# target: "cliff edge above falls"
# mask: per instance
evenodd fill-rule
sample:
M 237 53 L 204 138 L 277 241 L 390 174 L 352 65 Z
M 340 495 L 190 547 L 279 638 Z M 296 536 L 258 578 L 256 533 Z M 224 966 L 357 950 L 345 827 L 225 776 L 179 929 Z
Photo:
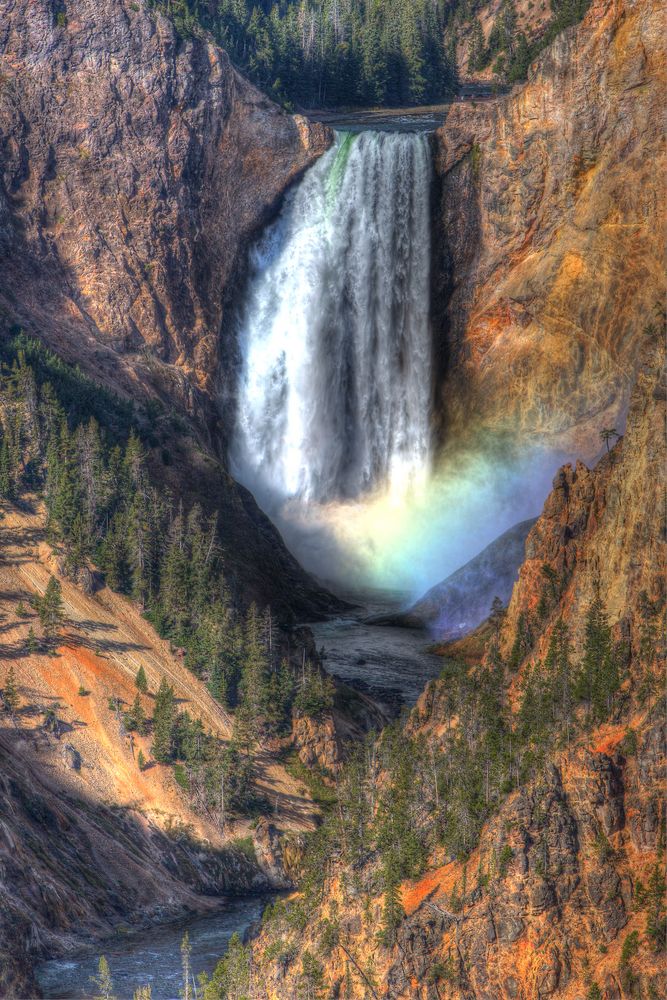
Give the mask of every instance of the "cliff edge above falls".
M 441 389 L 439 412 L 444 436 L 470 427 L 509 433 L 589 459 L 599 451 L 599 428 L 621 423 L 641 344 L 664 296 L 662 233 L 665 219 L 663 105 L 667 68 L 664 56 L 664 11 L 652 0 L 600 0 L 592 5 L 582 24 L 561 34 L 531 67 L 527 83 L 494 102 L 453 105 L 435 139 L 435 163 L 438 187 L 433 264 L 436 333 Z

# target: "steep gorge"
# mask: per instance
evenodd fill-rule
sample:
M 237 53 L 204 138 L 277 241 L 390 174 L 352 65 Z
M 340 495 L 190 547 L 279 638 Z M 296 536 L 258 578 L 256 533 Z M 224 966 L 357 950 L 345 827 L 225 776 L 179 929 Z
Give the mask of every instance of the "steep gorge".
M 562 613 L 580 647 L 584 610 L 598 588 L 613 618 L 616 638 L 628 641 L 628 700 L 618 716 L 549 764 L 542 775 L 508 797 L 467 864 L 492 877 L 491 892 L 473 890 L 456 914 L 450 898 L 466 876 L 461 862 L 436 850 L 420 883 L 401 886 L 404 913 L 393 952 L 375 938 L 383 905 L 372 863 L 366 901 L 328 860 L 327 896 L 306 932 L 292 941 L 294 926 L 268 926 L 254 950 L 269 992 L 281 1000 L 303 989 L 301 958 L 321 947 L 325 976 L 340 993 L 352 956 L 376 972 L 389 996 L 488 997 L 579 996 L 586 982 L 584 953 L 592 940 L 600 951 L 589 961 L 609 1000 L 619 997 L 618 968 L 623 936 L 641 924 L 632 910 L 632 882 L 647 877 L 661 849 L 660 817 L 654 795 L 665 769 L 656 717 L 635 701 L 641 643 L 640 594 L 660 604 L 664 569 L 658 492 L 663 393 L 649 356 L 641 369 L 642 344 L 658 337 L 652 325 L 661 292 L 659 221 L 664 217 L 658 104 L 664 69 L 660 61 L 660 15 L 651 2 L 595 4 L 582 26 L 559 38 L 513 95 L 481 106 L 454 105 L 434 139 L 437 202 L 434 207 L 433 312 L 437 438 L 469 447 L 495 436 L 592 457 L 600 450 L 599 428 L 619 423 L 639 369 L 627 438 L 594 469 L 565 467 L 529 540 L 527 555 L 509 610 L 501 651 L 509 658 L 522 615 L 535 613 L 545 563 L 568 582 L 533 653 L 544 658 L 557 612 Z M 286 190 L 333 140 L 327 130 L 284 114 L 241 79 L 220 50 L 199 39 L 180 42 L 167 20 L 135 4 L 84 0 L 61 18 L 47 1 L 0 0 L 1 299 L 3 332 L 19 324 L 101 382 L 135 401 L 144 430 L 154 436 L 151 460 L 163 483 L 187 500 L 204 497 L 219 513 L 226 563 L 247 599 L 271 602 L 282 616 L 324 614 L 333 602 L 302 572 L 248 492 L 234 483 L 223 465 L 231 427 L 230 391 L 239 371 L 232 323 L 248 247 L 282 203 Z M 436 754 L 447 722 L 445 681 L 427 690 L 405 732 L 422 736 Z M 3 790 L 16 812 L 18 837 L 32 836 L 34 817 L 23 812 L 26 785 L 40 786 L 27 763 L 15 786 Z M 38 798 L 54 811 L 37 825 L 78 828 L 62 789 L 44 788 Z M 319 934 L 343 902 L 341 948 L 321 945 Z M 319 753 L 316 733 L 305 732 L 302 757 L 338 766 L 338 749 Z M 224 885 L 207 881 L 184 857 L 196 890 Z M 504 874 L 491 866 L 506 845 L 514 859 Z M 123 837 L 127 823 L 100 811 L 114 836 Z M 61 915 L 42 897 L 38 905 L 59 931 Z M 657 982 L 658 962 L 644 949 L 648 981 Z M 623 747 L 628 728 L 639 734 L 632 760 Z M 597 864 L 600 830 L 614 853 Z M 518 698 L 521 668 L 506 695 Z M 636 497 L 652 498 L 645 517 Z M 146 823 L 135 834 L 143 849 Z M 367 989 L 359 979 L 351 996 Z
M 66 956 L 100 938 L 219 908 L 226 894 L 242 895 L 284 885 L 284 874 L 274 867 L 270 847 L 273 830 L 297 832 L 314 828 L 317 810 L 307 793 L 270 754 L 257 755 L 254 780 L 257 794 L 272 798 L 271 827 L 237 815 L 222 827 L 209 810 L 198 809 L 175 780 L 173 771 L 152 761 L 149 733 L 128 733 L 113 700 L 128 708 L 137 694 L 136 671 L 144 670 L 149 690 L 141 698 L 147 718 L 155 712 L 155 696 L 163 677 L 173 686 L 180 705 L 228 746 L 234 720 L 168 642 L 160 639 L 134 602 L 102 585 L 91 593 L 62 576 L 64 623 L 56 655 L 30 644 L 28 633 L 40 629 L 34 612 L 16 613 L 21 602 L 25 609 L 32 595 L 45 592 L 51 574 L 59 575 L 59 559 L 46 540 L 43 507 L 30 496 L 21 506 L 0 503 L 0 680 L 3 690 L 11 666 L 21 698 L 17 715 L 0 712 L 0 996 L 39 996 L 33 973 L 34 965 L 46 956 Z M 239 850 L 238 840 L 254 836 L 255 853 Z
M 629 408 L 627 434 L 594 469 L 563 467 L 528 539 L 527 552 L 496 647 L 488 629 L 486 660 L 477 652 L 461 663 L 462 643 L 444 651 L 443 678 L 429 683 L 401 733 L 381 742 L 350 775 L 352 785 L 329 826 L 317 875 L 306 864 L 303 901 L 271 912 L 253 945 L 254 973 L 270 1000 L 296 998 L 309 983 L 349 1000 L 368 996 L 407 1000 L 519 1000 L 664 997 L 665 732 L 663 703 L 653 695 L 664 685 L 664 647 L 658 633 L 664 616 L 666 557 L 661 459 L 665 419 L 664 350 L 645 352 Z M 583 655 L 586 610 L 598 594 L 609 610 L 622 680 L 604 719 L 587 719 L 583 705 L 553 732 L 544 709 L 538 709 L 538 744 L 521 744 L 531 671 L 537 671 L 539 691 L 554 688 L 559 706 L 562 675 L 546 645 L 564 622 L 571 641 L 572 671 Z M 476 799 L 472 772 L 451 784 L 450 760 L 486 739 L 484 722 L 455 693 L 461 670 L 473 688 L 499 692 L 499 712 L 510 712 L 509 773 L 478 835 L 474 834 L 475 814 L 484 808 L 484 777 Z M 386 851 L 395 864 L 424 823 L 427 847 L 418 877 L 392 881 Z M 407 772 L 419 788 L 405 822 L 406 773 L 381 764 L 413 739 L 402 767 L 415 768 L 412 756 L 422 759 L 421 770 Z M 545 611 L 536 608 L 545 578 L 559 581 Z M 516 636 L 529 620 L 534 636 L 517 648 Z M 486 802 L 494 782 L 491 752 L 486 764 Z M 425 818 L 459 812 L 456 825 Z M 366 814 L 354 789 L 366 788 Z M 399 783 L 396 798 L 385 799 L 390 783 Z M 363 830 L 369 815 L 375 817 L 374 833 Z M 439 782 L 437 768 L 443 764 L 448 777 Z M 657 630 L 647 645 L 647 629 Z
M 225 472 L 241 358 L 236 340 L 236 311 L 245 285 L 247 250 L 278 209 L 286 190 L 333 141 L 329 129 L 283 113 L 235 72 L 224 52 L 199 37 L 181 41 L 167 19 L 136 4 L 89 0 L 58 16 L 52 4 L 4 0 L 2 7 L 0 114 L 2 184 L 3 328 L 22 326 L 104 383 L 137 400 L 154 435 L 156 468 L 167 485 L 200 498 L 215 496 L 227 558 L 246 596 L 281 606 L 281 614 L 314 617 L 333 605 L 300 570 L 248 493 Z M 659 180 L 664 157 L 658 104 L 665 74 L 660 45 L 660 13 L 649 0 L 637 4 L 595 3 L 583 23 L 559 36 L 531 69 L 529 81 L 506 96 L 479 104 L 454 103 L 432 141 L 435 182 L 432 237 L 433 427 L 436 451 L 474 453 L 481 443 L 507 443 L 591 459 L 598 451 L 597 430 L 622 422 L 640 342 L 660 300 L 661 249 L 657 219 L 664 219 L 664 196 Z M 240 541 L 250 546 L 250 559 L 236 558 Z

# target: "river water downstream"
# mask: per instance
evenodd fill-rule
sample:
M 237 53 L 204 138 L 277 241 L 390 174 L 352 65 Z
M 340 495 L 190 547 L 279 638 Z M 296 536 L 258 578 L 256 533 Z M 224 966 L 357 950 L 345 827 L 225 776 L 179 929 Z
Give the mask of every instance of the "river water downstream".
M 326 621 L 309 624 L 319 650 L 324 647 L 324 665 L 328 672 L 355 686 L 359 686 L 380 701 L 394 701 L 397 697 L 408 706 L 414 704 L 429 679 L 437 677 L 442 666 L 441 658 L 427 651 L 431 638 L 427 631 L 372 624 L 374 617 L 388 615 L 403 609 L 406 603 L 406 595 L 385 591 L 360 594 L 350 593 L 342 595 L 353 604 L 360 603 L 347 614 Z
M 180 946 L 186 928 L 192 948 L 191 965 L 196 977 L 202 972 L 211 973 L 226 949 L 229 940 L 235 931 L 242 936 L 247 928 L 259 918 L 270 898 L 264 895 L 225 900 L 223 908 L 211 915 L 191 919 L 185 923 L 168 924 L 101 943 L 88 952 L 67 958 L 48 961 L 37 968 L 36 975 L 44 997 L 53 1000 L 88 1000 L 99 993 L 91 980 L 97 973 L 99 957 L 104 953 L 110 966 L 116 1000 L 131 1000 L 136 989 L 143 985 L 151 985 L 153 1000 L 178 1000 L 182 986 L 182 975 Z
M 35 973 L 46 1000 L 88 1000 L 97 994 L 91 978 L 96 975 L 100 955 L 104 954 L 109 962 L 116 1000 L 131 1000 L 138 986 L 150 984 L 153 1000 L 178 1000 L 182 986 L 180 946 L 184 931 L 188 930 L 192 951 L 191 962 L 195 974 L 211 973 L 224 953 L 231 935 L 236 932 L 242 936 L 248 927 L 259 918 L 270 897 L 252 896 L 226 900 L 214 914 L 118 937 L 98 944 L 88 951 L 43 963 Z M 381 701 L 413 704 L 429 678 L 438 675 L 441 659 L 425 651 L 430 637 L 426 632 L 375 625 L 368 618 L 398 610 L 404 603 L 404 595 L 396 593 L 344 594 L 351 603 L 359 603 L 347 615 L 311 625 L 318 647 L 325 647 L 325 666 L 329 672 L 354 685 L 358 685 Z

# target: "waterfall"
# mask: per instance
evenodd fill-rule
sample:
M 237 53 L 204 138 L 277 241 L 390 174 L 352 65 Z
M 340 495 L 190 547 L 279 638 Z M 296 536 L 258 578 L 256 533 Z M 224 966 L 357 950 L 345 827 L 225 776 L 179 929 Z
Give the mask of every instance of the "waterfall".
M 238 420 L 232 454 L 236 475 L 260 495 L 322 503 L 354 499 L 379 489 L 404 490 L 428 475 L 430 383 L 429 279 L 430 245 L 429 195 L 431 168 L 428 140 L 425 135 L 365 132 L 359 135 L 338 133 L 334 146 L 312 167 L 288 197 L 278 220 L 266 232 L 251 252 L 251 278 L 238 332 L 242 366 L 238 392 Z

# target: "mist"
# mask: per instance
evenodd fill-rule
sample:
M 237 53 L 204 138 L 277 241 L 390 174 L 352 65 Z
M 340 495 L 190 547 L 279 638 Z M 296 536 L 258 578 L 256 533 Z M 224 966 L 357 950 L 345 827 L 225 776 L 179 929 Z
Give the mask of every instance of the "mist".
M 273 495 L 259 484 L 246 483 L 255 492 L 257 500 L 279 529 L 289 549 L 308 571 L 339 593 L 380 589 L 403 592 L 406 605 L 470 560 L 498 536 L 518 522 L 539 514 L 558 468 L 569 456 L 551 451 L 534 449 L 519 456 L 499 456 L 481 452 L 455 453 L 445 457 L 431 474 L 401 490 L 395 484 L 353 500 L 316 504 L 297 497 L 286 499 Z

